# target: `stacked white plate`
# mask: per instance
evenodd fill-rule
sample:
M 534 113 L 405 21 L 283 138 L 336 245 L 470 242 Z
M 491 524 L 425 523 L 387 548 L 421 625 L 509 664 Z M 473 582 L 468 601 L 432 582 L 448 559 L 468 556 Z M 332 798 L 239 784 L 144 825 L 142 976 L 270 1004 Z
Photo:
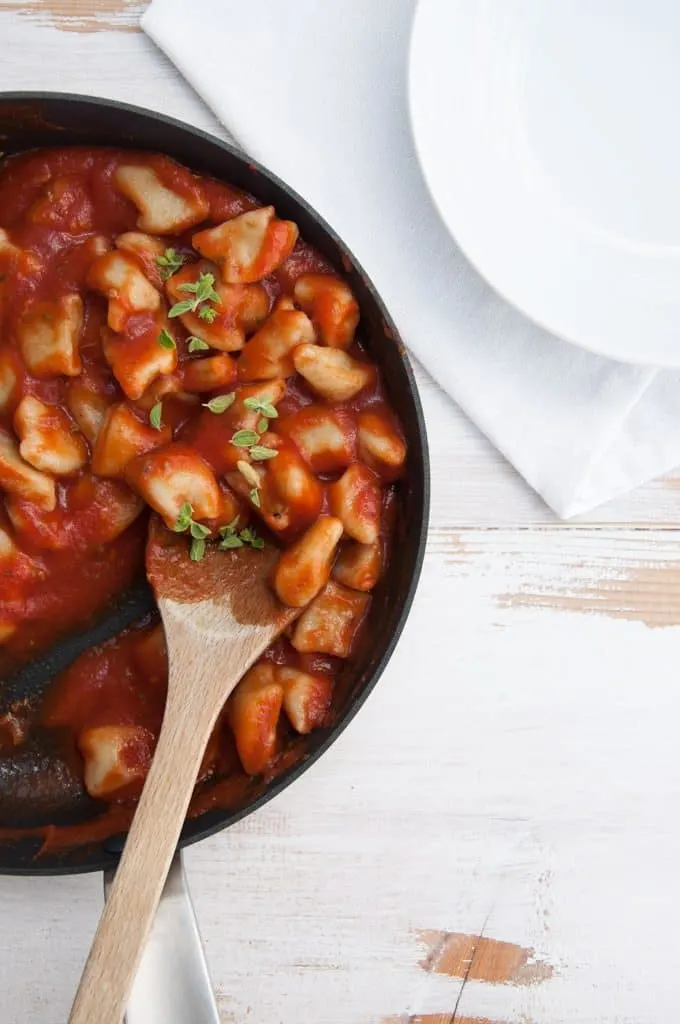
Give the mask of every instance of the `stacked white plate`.
M 416 146 L 428 185 L 445 223 L 468 258 L 493 287 L 534 321 L 562 338 L 614 359 L 660 366 L 680 366 L 680 0 L 421 0 L 414 25 L 410 72 L 410 104 Z

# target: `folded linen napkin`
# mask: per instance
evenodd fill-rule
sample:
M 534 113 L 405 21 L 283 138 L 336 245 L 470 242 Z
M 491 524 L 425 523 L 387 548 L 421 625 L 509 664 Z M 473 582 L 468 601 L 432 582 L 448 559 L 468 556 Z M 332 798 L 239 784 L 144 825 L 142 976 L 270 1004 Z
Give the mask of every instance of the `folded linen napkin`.
M 200 94 L 243 148 L 287 181 L 320 211 L 349 245 L 380 291 L 409 349 L 557 513 L 568 519 L 680 463 L 680 373 L 626 365 L 588 354 L 538 328 L 500 298 L 474 271 L 441 224 L 421 175 L 411 139 L 407 106 L 408 43 L 416 0 L 293 0 L 192 0 L 154 0 L 142 19 L 142 26 Z

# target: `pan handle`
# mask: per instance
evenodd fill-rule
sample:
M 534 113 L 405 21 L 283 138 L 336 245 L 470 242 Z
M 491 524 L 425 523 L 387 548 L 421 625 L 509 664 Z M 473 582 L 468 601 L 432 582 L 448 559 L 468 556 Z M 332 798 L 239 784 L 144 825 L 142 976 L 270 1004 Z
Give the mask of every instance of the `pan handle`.
M 125 1019 L 126 1024 L 204 1024 L 221 1024 L 210 979 L 194 910 L 184 872 L 181 853 L 177 852 L 173 860 L 131 994 Z M 114 875 L 113 871 L 104 874 L 104 890 L 106 896 Z

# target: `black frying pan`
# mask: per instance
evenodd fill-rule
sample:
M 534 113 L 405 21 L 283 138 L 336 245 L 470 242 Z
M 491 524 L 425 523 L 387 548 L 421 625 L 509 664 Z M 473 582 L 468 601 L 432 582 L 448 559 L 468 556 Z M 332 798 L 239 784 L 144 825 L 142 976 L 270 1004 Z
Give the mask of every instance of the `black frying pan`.
M 393 557 L 374 594 L 369 619 L 359 651 L 336 685 L 333 724 L 306 737 L 295 737 L 284 761 L 288 766 L 272 779 L 245 781 L 237 798 L 188 820 L 182 832 L 181 845 L 191 843 L 222 829 L 258 808 L 292 782 L 323 753 L 356 714 L 388 662 L 409 611 L 422 564 L 429 508 L 429 463 L 424 421 L 411 367 L 397 331 L 372 284 L 350 252 L 323 219 L 283 182 L 224 142 L 169 118 L 124 104 L 80 96 L 45 93 L 0 93 L 0 153 L 10 154 L 35 147 L 73 145 L 126 147 L 162 152 L 196 170 L 224 180 L 275 206 L 279 216 L 298 223 L 302 237 L 317 248 L 349 282 L 361 306 L 361 338 L 375 361 L 380 365 L 391 402 L 400 416 L 409 449 L 407 471 L 402 483 Z M 0 830 L 20 827 L 93 822 L 106 808 L 86 795 L 76 780 L 64 783 L 68 772 L 54 757 L 47 738 L 36 737 L 26 750 L 0 758 Z M 122 629 L 154 607 L 146 582 L 141 580 L 107 609 L 91 627 L 61 641 L 45 656 L 0 682 L 0 714 L 16 698 L 38 698 L 51 678 L 83 650 Z M 0 873 L 47 874 L 100 870 L 114 867 L 121 847 L 120 835 L 51 852 L 41 852 L 42 839 L 35 836 L 0 838 Z

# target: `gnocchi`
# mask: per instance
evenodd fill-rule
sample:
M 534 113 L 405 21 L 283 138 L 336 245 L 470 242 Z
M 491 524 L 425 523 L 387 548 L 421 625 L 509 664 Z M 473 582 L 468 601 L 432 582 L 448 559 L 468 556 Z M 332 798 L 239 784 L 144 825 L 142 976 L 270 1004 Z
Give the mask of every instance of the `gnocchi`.
M 198 338 L 212 348 L 226 352 L 236 352 L 243 348 L 246 336 L 258 327 L 265 319 L 269 311 L 270 300 L 266 290 L 259 284 L 246 284 L 242 285 L 224 284 L 216 280 L 217 268 L 207 261 L 198 261 L 172 275 L 166 283 L 166 291 L 173 304 L 180 303 L 192 294 L 186 290 L 187 286 L 195 286 L 202 275 L 210 275 L 213 281 L 213 287 L 218 299 L 211 304 L 211 319 L 204 319 L 200 309 L 179 313 L 179 318 L 190 335 Z
M 89 269 L 87 281 L 91 288 L 101 293 L 109 299 L 107 320 L 109 327 L 114 331 L 119 332 L 124 330 L 127 320 L 132 314 L 145 311 L 154 312 L 160 308 L 161 302 L 159 293 L 148 280 L 136 260 L 126 252 L 115 251 L 105 254 L 95 260 Z
M 312 674 L 290 666 L 281 666 L 276 669 L 276 678 L 282 684 L 284 692 L 283 707 L 290 723 L 298 733 L 306 734 L 323 725 L 331 700 L 333 688 L 332 680 L 328 675 Z
M 289 416 L 281 420 L 279 427 L 280 431 L 293 440 L 303 457 L 315 473 L 333 473 L 344 469 L 354 460 L 356 428 L 352 415 L 320 405 L 313 404 L 305 406 Z
M 137 225 L 142 232 L 164 234 L 179 234 L 203 220 L 208 215 L 208 202 L 200 182 L 188 171 L 166 158 L 157 158 L 151 164 L 145 163 L 119 166 L 114 175 L 114 182 L 119 191 L 134 203 L 139 211 Z
M 128 398 L 132 400 L 140 399 L 152 383 L 158 378 L 172 374 L 178 364 L 177 352 L 174 341 L 168 330 L 172 343 L 169 347 L 164 347 L 158 342 L 162 331 L 167 330 L 163 323 L 149 316 L 132 318 L 127 322 L 125 333 L 120 336 L 109 331 L 102 336 L 102 350 L 115 378 Z
M 378 582 L 382 569 L 382 544 L 378 541 L 367 544 L 351 541 L 342 543 L 333 567 L 332 575 L 333 579 L 347 587 L 359 591 L 370 592 Z
M 254 336 L 247 342 L 238 361 L 238 376 L 241 381 L 255 381 L 290 377 L 295 371 L 296 367 L 294 359 L 300 345 L 313 349 L 315 334 L 312 324 L 306 314 L 296 309 L 291 301 L 284 298 L 279 301 L 270 316 Z
M 390 416 L 383 411 L 383 415 L 371 409 L 359 414 L 358 421 L 358 443 L 359 457 L 385 479 L 391 480 L 398 476 L 406 456 L 406 447 L 402 438 L 391 420 Z
M 32 396 L 26 396 L 20 402 L 14 416 L 14 426 L 20 440 L 19 451 L 22 458 L 36 469 L 59 476 L 73 474 L 87 463 L 89 453 L 86 442 L 63 411 L 55 406 L 49 406 Z
M 126 478 L 147 503 L 162 516 L 167 526 L 172 529 L 175 525 L 183 505 L 190 504 L 196 519 L 213 519 L 218 515 L 221 507 L 221 497 L 217 481 L 211 469 L 191 446 L 176 442 L 172 443 L 142 455 L 127 465 Z
M 311 317 L 318 331 L 322 343 L 332 348 L 347 349 L 352 343 L 359 320 L 359 307 L 348 285 L 339 278 L 328 274 L 308 273 L 299 277 L 295 283 L 294 296 L 296 301 Z
M 219 225 L 195 234 L 192 239 L 193 246 L 202 255 L 216 263 L 220 268 L 222 279 L 226 284 L 249 283 L 259 281 L 271 274 L 291 253 L 297 240 L 298 230 L 294 222 L 279 220 L 275 215 L 274 207 L 268 206 L 246 212 Z
M 78 294 L 68 293 L 55 300 L 40 301 L 29 307 L 17 324 L 17 335 L 22 359 L 30 373 L 37 377 L 60 375 L 74 377 L 80 375 L 82 367 L 79 349 L 79 342 L 83 321 L 83 302 Z
M 284 696 L 284 686 L 277 680 L 273 666 L 261 663 L 253 667 L 239 683 L 230 701 L 229 717 L 241 763 L 248 774 L 257 775 L 264 771 L 272 759 L 276 746 L 277 727 Z
M 356 653 L 372 595 L 389 559 L 391 529 L 407 455 L 401 428 L 387 400 L 380 372 L 364 349 L 359 329 L 359 305 L 349 286 L 273 207 L 182 167 L 165 157 L 141 152 L 67 149 L 26 158 L 26 192 L 0 233 L 0 574 L 3 588 L 0 640 L 8 652 L 30 650 L 61 623 L 77 625 L 127 584 L 142 567 L 148 511 L 198 544 L 191 557 L 200 558 L 207 543 L 215 548 L 280 547 L 269 582 L 281 602 L 299 610 L 298 618 L 241 680 L 220 716 L 201 769 L 201 778 L 233 772 L 270 778 L 294 733 L 303 737 L 333 720 L 340 663 Z M 135 801 L 150 765 L 163 712 L 169 665 L 163 629 L 151 620 L 82 655 L 49 689 L 44 722 L 81 754 L 84 785 L 94 800 Z M 0 164 L 0 200 L 15 188 Z M 39 234 L 41 245 L 21 247 Z
M 149 768 L 153 752 L 153 737 L 145 728 L 133 725 L 103 725 L 84 730 L 79 736 L 78 744 L 84 763 L 84 780 L 87 791 L 94 799 L 110 799 L 135 785 L 139 790 Z
M 56 507 L 56 489 L 53 477 L 34 468 L 22 458 L 17 444 L 8 432 L 0 428 L 0 487 L 10 494 L 32 502 L 39 510 L 50 511 Z
M 372 544 L 376 542 L 379 534 L 382 492 L 379 482 L 374 473 L 361 463 L 353 463 L 338 480 L 329 487 L 330 506 L 333 514 L 339 518 L 347 535 L 363 544 Z
M 274 585 L 277 595 L 284 604 L 294 607 L 304 607 L 317 595 L 329 578 L 337 545 L 343 533 L 342 521 L 332 517 L 320 517 L 295 544 L 282 553 L 276 566 L 274 576 Z
M 169 427 L 160 425 L 156 428 L 142 421 L 127 403 L 120 403 L 110 408 L 99 432 L 92 453 L 92 470 L 100 476 L 124 479 L 126 467 L 133 459 L 153 449 L 169 443 L 171 439 L 171 431 Z
M 366 612 L 371 597 L 367 594 L 357 592 L 331 580 L 305 610 L 297 621 L 292 636 L 292 643 L 296 650 L 302 653 L 319 652 L 346 659 L 351 650 L 354 636 Z
M 333 402 L 341 402 L 349 400 L 375 380 L 375 371 L 373 367 L 353 359 L 340 349 L 323 348 L 315 345 L 302 345 L 293 352 L 293 368 L 307 381 L 314 391 L 322 397 Z

